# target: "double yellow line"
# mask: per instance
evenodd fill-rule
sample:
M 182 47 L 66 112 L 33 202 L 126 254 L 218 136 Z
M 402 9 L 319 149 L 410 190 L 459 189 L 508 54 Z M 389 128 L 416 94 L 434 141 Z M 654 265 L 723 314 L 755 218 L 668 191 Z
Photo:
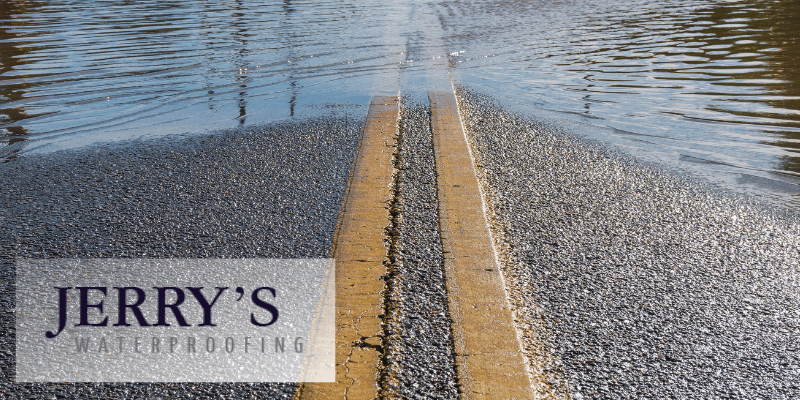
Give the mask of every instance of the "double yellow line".
M 464 399 L 525 399 L 533 397 L 530 380 L 517 336 L 488 229 L 479 187 L 453 92 L 430 92 L 437 175 L 439 208 L 450 316 L 452 320 L 459 391 Z M 343 209 L 333 251 L 336 262 L 336 383 L 307 383 L 298 388 L 296 399 L 374 399 L 380 396 L 379 378 L 383 343 L 382 319 L 388 249 L 386 231 L 391 221 L 389 206 L 392 199 L 393 157 L 397 146 L 398 97 L 375 96 L 370 105 L 367 122 Z

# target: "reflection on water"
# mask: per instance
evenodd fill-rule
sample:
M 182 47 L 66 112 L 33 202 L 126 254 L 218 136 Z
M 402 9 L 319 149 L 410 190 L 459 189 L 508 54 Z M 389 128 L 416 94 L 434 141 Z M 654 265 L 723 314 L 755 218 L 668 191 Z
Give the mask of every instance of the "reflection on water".
M 17 121 L 32 117 L 26 113 L 24 107 L 9 107 L 6 103 L 21 99 L 25 91 L 25 84 L 15 85 L 0 85 L 0 124 L 6 127 L 5 142 L 8 147 L 7 154 L 12 157 L 22 147 L 20 142 L 26 139 L 28 132 L 24 127 L 17 124 Z M 10 72 L 16 67 L 26 62 L 24 57 L 30 50 L 20 45 L 10 23 L 4 23 L 0 27 L 0 77 Z M 25 13 L 28 7 L 25 3 L 11 2 L 2 2 L 0 9 L 0 21 L 10 21 L 12 16 Z
M 378 2 L 373 0 L 327 1 L 294 0 L 158 1 L 153 0 L 61 1 L 0 0 L 0 157 L 10 160 L 24 145 L 27 152 L 47 146 L 66 147 L 116 139 L 227 128 L 304 115 L 327 104 L 365 105 L 371 93 L 418 81 L 396 77 L 399 71 L 422 70 L 440 64 L 430 56 L 442 50 L 438 42 L 443 32 L 451 65 L 454 79 L 532 112 L 555 116 L 589 127 L 587 134 L 615 143 L 647 158 L 670 162 L 732 187 L 770 196 L 800 211 L 800 44 L 794 22 L 800 18 L 800 6 L 796 1 L 726 0 L 488 0 Z
M 776 109 L 789 110 L 788 114 L 792 116 L 792 120 L 796 125 L 800 119 L 800 32 L 797 28 L 797 22 L 800 17 L 800 3 L 789 1 L 772 3 L 768 9 L 767 17 L 760 21 L 761 32 L 770 32 L 771 45 L 782 50 L 773 54 L 773 62 L 770 66 L 776 75 L 784 80 L 785 84 L 778 88 L 784 97 L 765 101 L 766 104 Z M 768 140 L 764 142 L 787 150 L 788 154 L 779 156 L 780 169 L 800 174 L 800 131 L 795 130 L 765 129 L 769 133 L 774 134 L 777 139 Z
M 331 103 L 368 104 L 371 75 L 396 64 L 402 50 L 391 46 L 399 10 L 374 4 L 321 1 L 181 1 L 129 0 L 34 2 L 22 0 L 2 0 L 2 74 L 0 78 L 0 107 L 5 118 L 0 123 L 3 146 L 27 138 L 32 146 L 67 147 L 108 140 L 229 128 L 294 116 L 299 107 Z
M 603 128 L 597 135 L 631 149 L 635 154 L 652 153 L 651 158 L 679 164 L 724 184 L 775 197 L 800 210 L 800 154 L 800 44 L 795 21 L 800 18 L 800 5 L 795 1 L 687 1 L 667 0 L 579 1 L 486 1 L 474 0 L 440 7 L 440 12 L 449 23 L 450 47 L 465 51 L 455 59 L 458 80 L 504 97 L 525 107 L 577 115 L 580 123 Z

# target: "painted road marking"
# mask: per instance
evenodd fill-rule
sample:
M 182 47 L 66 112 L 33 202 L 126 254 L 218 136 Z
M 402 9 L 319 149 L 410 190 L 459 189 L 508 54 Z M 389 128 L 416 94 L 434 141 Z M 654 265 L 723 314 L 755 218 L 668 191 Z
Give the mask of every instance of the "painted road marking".
M 455 345 L 457 374 L 462 396 L 469 399 L 533 399 L 531 384 L 505 291 L 503 280 L 498 267 L 484 211 L 480 190 L 459 115 L 453 91 L 429 92 L 436 163 L 440 220 L 449 306 Z
M 392 157 L 396 149 L 397 123 L 399 110 L 397 96 L 374 96 L 370 105 L 367 121 L 351 179 L 332 253 L 336 264 L 336 383 L 308 383 L 298 387 L 297 399 L 373 399 L 379 396 L 379 369 L 381 365 L 383 329 L 381 325 L 383 311 L 384 280 L 388 250 L 385 230 L 391 221 L 389 205 L 392 198 L 393 164 Z

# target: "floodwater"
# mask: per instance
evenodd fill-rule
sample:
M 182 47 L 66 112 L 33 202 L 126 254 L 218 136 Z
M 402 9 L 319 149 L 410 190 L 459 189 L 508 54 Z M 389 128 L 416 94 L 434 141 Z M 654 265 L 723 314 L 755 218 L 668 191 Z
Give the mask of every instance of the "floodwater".
M 724 187 L 765 197 L 769 201 L 800 212 L 800 24 L 800 1 L 732 1 L 685 0 L 535 1 L 475 2 L 446 7 L 454 24 L 448 32 L 451 47 L 465 50 L 454 60 L 457 79 L 535 115 L 547 115 L 572 121 L 575 129 L 597 139 L 612 142 L 643 159 L 665 163 L 708 179 Z
M 400 1 L 202 1 L 0 1 L 0 155 L 7 163 L 22 154 L 130 138 L 197 133 L 329 112 L 363 111 L 371 94 L 402 91 L 425 91 L 411 75 L 439 67 L 450 71 L 453 81 L 496 97 L 501 103 L 562 125 L 571 130 L 616 145 L 640 157 L 682 169 L 728 188 L 755 194 L 793 210 L 800 210 L 800 32 L 793 23 L 800 18 L 800 5 L 794 1 L 648 0 L 520 0 Z

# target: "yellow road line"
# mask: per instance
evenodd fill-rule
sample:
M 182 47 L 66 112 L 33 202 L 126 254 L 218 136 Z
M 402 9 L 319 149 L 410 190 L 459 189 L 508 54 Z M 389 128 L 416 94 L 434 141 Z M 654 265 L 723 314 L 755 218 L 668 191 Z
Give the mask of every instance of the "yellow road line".
M 530 380 L 507 300 L 502 277 L 497 264 L 484 212 L 480 191 L 458 112 L 456 100 L 453 91 L 443 92 L 429 92 L 436 163 L 440 219 L 450 314 L 452 318 L 458 380 L 463 398 L 471 399 L 524 399 L 533 398 Z
M 389 203 L 392 197 L 393 165 L 392 156 L 396 148 L 397 121 L 399 109 L 397 97 L 375 96 L 370 104 L 367 121 L 348 190 L 334 244 L 333 254 L 336 265 L 336 383 L 307 383 L 298 388 L 296 399 L 373 399 L 379 396 L 379 373 L 383 332 L 381 322 L 385 284 L 382 278 L 386 273 L 384 262 L 387 258 L 386 228 L 391 222 Z

